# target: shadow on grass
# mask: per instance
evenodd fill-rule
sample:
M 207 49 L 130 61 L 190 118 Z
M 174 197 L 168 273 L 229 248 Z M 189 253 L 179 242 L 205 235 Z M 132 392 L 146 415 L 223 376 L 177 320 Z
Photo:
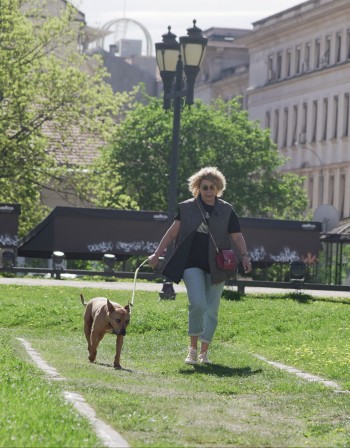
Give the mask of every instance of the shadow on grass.
M 247 377 L 253 375 L 260 374 L 263 370 L 261 369 L 253 370 L 249 367 L 235 368 L 218 364 L 212 364 L 208 365 L 197 365 L 189 366 L 188 368 L 179 370 L 179 373 L 189 375 L 196 373 L 203 373 L 207 375 L 214 375 L 220 377 L 235 377 L 233 376 L 242 377 Z
M 246 295 L 238 291 L 234 291 L 229 289 L 224 289 L 223 293 L 222 294 L 222 298 L 229 301 L 242 301 L 244 297 Z
M 103 363 L 99 362 L 94 362 L 94 364 L 104 367 L 110 368 L 114 370 L 120 370 L 132 373 L 133 371 L 133 370 L 121 367 L 122 368 L 117 368 L 112 364 Z
M 299 292 L 294 292 L 286 294 L 285 294 L 284 298 L 295 300 L 301 303 L 309 303 L 317 301 L 342 304 L 346 305 L 350 305 L 350 300 L 345 298 L 321 297 L 315 297 L 309 294 L 301 292 L 297 291 Z M 331 293 L 331 290 L 327 292 Z
M 300 303 L 309 303 L 315 301 L 315 299 L 312 295 L 296 291 L 297 292 L 292 292 L 285 294 L 285 298 L 297 301 Z
M 296 292 L 291 292 L 284 294 L 283 293 L 283 298 L 297 301 L 301 303 L 309 303 L 315 301 L 315 299 L 312 295 L 298 291 L 294 291 Z M 242 293 L 238 291 L 235 291 L 227 289 L 223 291 L 222 298 L 229 301 L 240 301 L 244 300 L 245 294 Z

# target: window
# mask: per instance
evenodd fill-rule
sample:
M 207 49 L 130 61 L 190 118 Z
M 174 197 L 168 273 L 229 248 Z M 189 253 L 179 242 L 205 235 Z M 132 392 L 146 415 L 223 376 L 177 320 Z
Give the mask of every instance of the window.
M 311 140 L 312 142 L 316 142 L 317 140 L 317 129 L 318 111 L 318 103 L 316 99 L 314 102 L 313 100 L 312 111 L 312 131 Z
M 265 117 L 265 127 L 266 129 L 270 129 L 271 127 L 271 116 L 270 111 L 267 111 Z
M 289 77 L 291 76 L 291 49 L 287 50 L 286 59 L 286 76 Z
M 345 173 L 341 173 L 340 176 L 340 187 L 339 196 L 340 216 L 344 217 L 345 201 L 345 194 L 346 178 Z
M 333 205 L 334 201 L 334 194 L 335 180 L 334 175 L 330 175 L 329 177 L 328 194 L 328 204 Z
M 344 120 L 343 125 L 343 135 L 344 137 L 348 137 L 350 136 L 349 132 L 350 130 L 349 129 L 350 109 L 350 94 L 348 93 L 346 93 L 344 99 L 344 112 L 343 116 Z
M 321 204 L 323 204 L 324 188 L 324 177 L 322 169 L 319 173 L 319 182 L 318 199 L 318 205 Z
M 298 118 L 298 106 L 296 105 L 293 106 L 292 126 L 292 145 L 296 145 L 298 142 L 297 132 Z
M 342 40 L 342 36 L 340 32 L 336 34 L 336 63 L 342 62 L 341 61 L 341 54 Z
M 305 49 L 304 62 L 303 71 L 309 71 L 310 69 L 310 61 L 311 49 L 311 45 L 310 43 L 306 43 L 305 45 Z
M 346 57 L 349 61 L 350 57 L 350 30 L 347 30 L 347 35 L 346 40 L 347 38 L 346 46 L 347 44 L 347 50 Z
M 323 58 L 323 63 L 324 65 L 328 65 L 330 64 L 331 48 L 331 38 L 330 36 L 326 36 L 325 45 L 325 52 Z
M 307 117 L 308 107 L 307 103 L 303 103 L 302 111 L 302 115 L 301 132 L 306 135 L 305 136 L 306 138 L 307 122 Z M 305 141 L 306 143 L 306 140 Z
M 281 79 L 282 73 L 282 54 L 280 51 L 277 55 L 277 62 L 276 73 L 276 77 L 277 79 Z
M 313 207 L 312 200 L 313 200 L 313 196 L 314 180 L 312 175 L 311 174 L 308 178 L 308 187 L 307 192 L 308 190 L 308 196 L 310 207 L 311 208 Z
M 338 126 L 339 106 L 339 100 L 338 96 L 334 96 L 333 101 L 333 111 L 332 115 L 333 119 L 332 128 L 332 138 L 335 139 L 338 137 Z
M 301 68 L 301 48 L 297 46 L 295 56 L 296 57 L 295 64 L 295 72 L 296 74 L 300 74 Z
M 283 141 L 282 146 L 285 147 L 288 145 L 288 117 L 289 113 L 288 112 L 288 108 L 284 108 L 284 114 L 283 121 L 284 119 L 283 126 Z
M 271 81 L 275 79 L 275 74 L 273 68 L 273 56 L 269 56 L 268 61 L 268 80 Z
M 320 41 L 318 38 L 315 42 L 315 69 L 320 68 L 320 56 L 321 48 Z
M 326 97 L 323 101 L 323 119 L 322 123 L 323 127 L 322 132 L 322 140 L 326 140 L 327 138 L 327 134 L 328 116 L 328 100 Z
M 279 132 L 279 111 L 280 110 L 276 109 L 274 115 L 275 115 L 274 126 L 274 134 L 273 141 L 277 144 L 278 144 Z

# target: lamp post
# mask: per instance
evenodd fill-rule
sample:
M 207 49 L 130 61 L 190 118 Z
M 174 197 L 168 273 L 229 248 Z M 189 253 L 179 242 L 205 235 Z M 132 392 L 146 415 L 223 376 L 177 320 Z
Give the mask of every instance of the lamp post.
M 196 20 L 193 20 L 193 27 L 187 29 L 187 36 L 183 36 L 179 38 L 180 43 L 177 42 L 175 34 L 171 33 L 171 26 L 168 27 L 168 32 L 162 36 L 163 42 L 155 44 L 156 52 L 156 59 L 163 85 L 164 94 L 163 103 L 163 109 L 168 110 L 173 106 L 173 122 L 171 155 L 170 166 L 168 210 L 168 220 L 170 225 L 175 215 L 177 199 L 177 183 L 178 159 L 180 136 L 180 126 L 182 105 L 184 96 L 187 105 L 192 105 L 194 101 L 194 89 L 195 81 L 200 69 L 200 65 L 202 61 L 207 43 L 207 39 L 203 37 L 202 30 L 196 26 Z M 175 293 L 172 287 L 169 287 L 169 282 L 167 282 L 167 287 L 160 298 L 175 298 Z
M 321 167 L 321 169 L 324 164 L 322 160 L 315 150 L 314 150 L 308 146 L 304 144 L 305 145 L 302 145 L 298 143 L 296 143 L 296 147 L 301 149 L 302 150 L 307 150 L 311 152 L 318 160 L 320 164 Z
M 317 159 L 319 163 L 320 168 L 318 177 L 319 176 L 320 180 L 317 180 L 317 196 L 315 200 L 314 197 L 314 192 L 313 194 L 312 192 L 313 196 L 312 202 L 316 201 L 317 205 L 319 202 L 323 203 L 324 189 L 324 175 L 323 168 L 324 164 L 321 158 L 316 151 L 305 144 L 301 145 L 298 143 L 296 143 L 296 147 L 301 149 L 302 150 L 307 150 L 313 154 Z M 318 193 L 318 187 L 320 187 L 320 193 Z

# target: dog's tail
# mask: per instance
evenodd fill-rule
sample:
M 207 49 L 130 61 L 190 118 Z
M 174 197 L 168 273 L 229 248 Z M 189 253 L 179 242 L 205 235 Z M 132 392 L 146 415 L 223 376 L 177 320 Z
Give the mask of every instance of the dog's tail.
M 86 307 L 87 303 L 86 305 L 83 294 L 80 294 L 81 301 L 84 307 Z

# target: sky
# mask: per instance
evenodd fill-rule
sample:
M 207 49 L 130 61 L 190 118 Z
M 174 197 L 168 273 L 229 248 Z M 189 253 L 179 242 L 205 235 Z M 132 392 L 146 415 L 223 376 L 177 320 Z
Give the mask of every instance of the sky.
M 244 28 L 251 29 L 254 22 L 302 3 L 304 3 L 300 0 L 196 0 L 86 0 L 70 0 L 84 15 L 89 26 L 100 27 L 107 22 L 116 19 L 131 19 L 142 24 L 150 33 L 153 43 L 162 41 L 162 34 L 166 33 L 168 26 L 171 26 L 171 31 L 178 36 L 186 35 L 186 29 L 192 26 L 193 19 L 197 19 L 197 26 L 203 30 L 213 27 Z M 115 36 L 130 39 L 145 39 L 141 28 L 129 21 L 127 29 L 123 29 L 121 24 L 114 30 Z

